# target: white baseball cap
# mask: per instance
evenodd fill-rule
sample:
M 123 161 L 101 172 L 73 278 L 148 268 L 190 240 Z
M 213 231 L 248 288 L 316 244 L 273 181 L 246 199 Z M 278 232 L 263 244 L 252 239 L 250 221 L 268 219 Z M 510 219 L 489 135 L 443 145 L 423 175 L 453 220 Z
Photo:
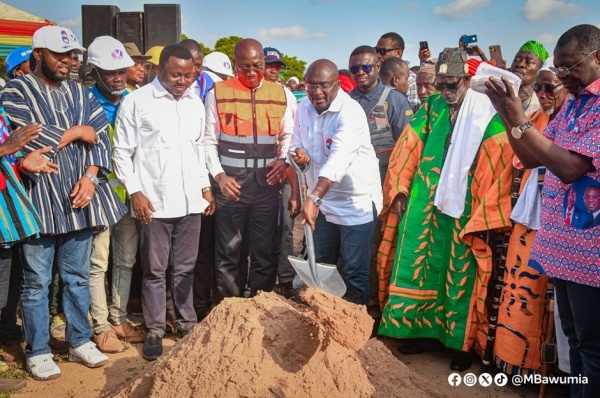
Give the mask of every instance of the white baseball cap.
M 103 70 L 112 71 L 126 68 L 134 65 L 134 61 L 132 59 L 127 53 L 122 43 L 116 39 L 110 36 L 100 36 L 95 39 L 88 47 L 87 55 L 88 53 L 87 63 L 95 66 Z
M 213 72 L 223 74 L 232 77 L 234 76 L 232 69 L 231 62 L 227 55 L 221 52 L 216 51 L 210 53 L 203 58 L 203 66 L 212 71 Z
M 44 26 L 34 32 L 32 43 L 32 49 L 41 48 L 45 48 L 57 53 L 63 53 L 74 50 L 81 53 L 86 50 L 80 44 L 73 32 L 69 29 L 65 27 L 55 26 Z

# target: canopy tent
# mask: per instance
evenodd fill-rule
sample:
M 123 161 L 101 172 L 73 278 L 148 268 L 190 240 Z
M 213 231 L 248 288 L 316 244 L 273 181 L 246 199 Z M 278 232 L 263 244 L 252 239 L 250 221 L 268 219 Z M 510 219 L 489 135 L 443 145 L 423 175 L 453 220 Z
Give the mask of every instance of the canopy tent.
M 33 33 L 38 29 L 44 26 L 57 24 L 48 20 L 28 13 L 4 3 L 0 2 L 0 57 L 5 57 L 14 49 L 21 46 L 31 46 Z

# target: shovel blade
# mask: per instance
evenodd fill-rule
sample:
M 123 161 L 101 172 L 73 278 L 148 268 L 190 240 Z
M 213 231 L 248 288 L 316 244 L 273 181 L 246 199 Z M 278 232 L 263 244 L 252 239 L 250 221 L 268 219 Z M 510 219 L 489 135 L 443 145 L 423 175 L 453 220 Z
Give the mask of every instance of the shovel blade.
M 314 271 L 308 260 L 292 256 L 288 256 L 289 260 L 299 277 L 310 287 L 317 288 L 338 297 L 342 297 L 346 291 L 346 285 L 341 276 L 336 266 L 328 264 L 315 263 Z

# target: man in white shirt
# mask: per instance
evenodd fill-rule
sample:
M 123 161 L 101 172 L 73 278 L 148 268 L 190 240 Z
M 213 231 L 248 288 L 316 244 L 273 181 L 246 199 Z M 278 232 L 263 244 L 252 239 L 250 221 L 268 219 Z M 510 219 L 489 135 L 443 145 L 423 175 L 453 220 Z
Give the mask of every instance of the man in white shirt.
M 308 97 L 299 104 L 290 149 L 296 152 L 298 164 L 305 164 L 310 158 L 310 164 L 306 173 L 309 195 L 302 208 L 304 218 L 314 231 L 316 262 L 335 264 L 339 255 L 342 261 L 342 275 L 347 285 L 346 300 L 365 305 L 369 302 L 369 269 L 373 229 L 376 217 L 382 206 L 382 193 L 377 159 L 372 145 L 366 116 L 360 105 L 340 89 L 338 69 L 332 61 L 321 59 L 310 65 L 305 76 Z
M 215 211 L 205 161 L 205 154 L 203 144 L 205 118 L 201 100 L 188 90 L 194 75 L 191 52 L 182 45 L 169 45 L 163 50 L 160 57 L 160 73 L 152 82 L 129 95 L 123 100 L 118 115 L 114 140 L 114 162 L 117 176 L 125 186 L 131 197 L 132 211 L 138 222 L 139 242 L 143 272 L 142 291 L 142 302 L 145 324 L 148 331 L 144 342 L 143 357 L 148 360 L 154 360 L 162 355 L 162 338 L 165 332 L 166 302 L 166 266 L 172 266 L 171 290 L 177 315 L 176 325 L 181 335 L 186 335 L 197 322 L 192 299 L 193 272 L 198 250 L 201 213 L 208 214 Z

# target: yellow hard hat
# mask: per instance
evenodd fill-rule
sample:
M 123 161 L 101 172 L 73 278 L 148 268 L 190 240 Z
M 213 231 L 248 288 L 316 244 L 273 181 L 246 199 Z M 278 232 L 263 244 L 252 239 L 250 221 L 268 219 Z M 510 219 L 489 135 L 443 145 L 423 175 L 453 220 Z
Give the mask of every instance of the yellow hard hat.
M 149 56 L 152 57 L 146 61 L 151 63 L 157 66 L 159 65 L 159 61 L 160 55 L 162 51 L 164 48 L 164 46 L 154 46 L 147 50 L 148 51 L 144 55 Z

